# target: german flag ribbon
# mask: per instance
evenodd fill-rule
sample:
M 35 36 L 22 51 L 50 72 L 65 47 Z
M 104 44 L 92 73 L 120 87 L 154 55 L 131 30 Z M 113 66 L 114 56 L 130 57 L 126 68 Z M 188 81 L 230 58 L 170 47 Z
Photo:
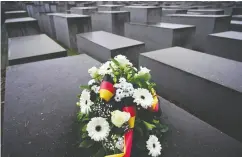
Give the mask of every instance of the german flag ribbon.
M 152 105 L 149 109 L 154 112 L 158 112 L 159 110 L 159 101 L 155 90 L 152 88 L 152 92 L 153 100 Z
M 130 117 L 131 116 L 128 122 L 130 130 L 125 133 L 124 138 L 124 149 L 123 153 L 111 155 L 105 156 L 106 157 L 130 157 L 132 148 L 133 132 L 133 130 L 135 122 L 136 111 L 134 106 L 129 106 L 127 107 L 123 107 L 123 111 L 126 112 L 130 113 Z
M 115 90 L 114 83 L 110 75 L 105 75 L 102 82 L 101 81 L 99 93 L 100 94 L 100 98 L 104 99 L 107 102 L 112 98 L 115 93 Z

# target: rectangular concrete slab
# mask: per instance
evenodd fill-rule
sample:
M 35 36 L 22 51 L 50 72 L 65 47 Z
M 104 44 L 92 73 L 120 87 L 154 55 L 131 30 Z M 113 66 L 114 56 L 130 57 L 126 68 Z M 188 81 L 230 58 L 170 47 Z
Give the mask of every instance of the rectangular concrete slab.
M 227 31 L 229 30 L 230 20 L 231 20 L 231 16 L 225 15 L 202 15 L 182 14 L 171 14 L 162 17 L 162 22 L 170 23 L 183 24 L 194 25 L 196 26 L 196 30 L 195 37 L 193 44 L 193 49 L 201 51 L 205 51 L 206 43 L 207 38 L 208 34 L 216 33 L 220 32 Z
M 64 45 L 69 48 L 77 50 L 76 35 L 77 34 L 91 31 L 92 30 L 91 17 L 87 15 L 69 14 L 56 14 L 58 15 L 54 15 L 54 23 L 55 27 L 56 35 L 57 40 Z
M 141 41 L 145 43 L 145 45 L 146 51 L 150 51 L 160 49 L 166 48 L 174 46 L 179 46 L 188 48 L 192 48 L 192 43 L 194 38 L 195 32 L 195 26 L 189 25 L 176 24 L 168 23 L 161 23 L 146 25 L 147 24 L 129 23 L 125 23 L 125 36 L 129 38 Z
M 8 35 L 11 39 L 11 37 L 25 36 L 29 35 L 40 34 L 40 29 L 38 25 L 38 21 L 35 19 L 31 17 L 22 17 L 24 18 L 19 18 L 7 19 L 5 22 L 8 33 Z
M 97 32 L 92 32 L 80 34 L 77 35 L 77 41 L 79 53 L 84 51 L 87 54 L 98 60 L 102 62 L 108 61 L 111 57 L 115 57 L 116 55 L 121 54 L 127 56 L 127 58 L 131 60 L 134 65 L 137 66 L 138 64 L 138 59 L 139 53 L 145 52 L 144 51 L 144 43 L 142 42 L 131 39 L 113 34 L 107 32 L 101 31 L 95 31 Z
M 144 66 L 151 69 L 152 78 L 157 85 L 157 92 L 170 100 L 177 102 L 176 104 L 202 120 L 215 127 L 232 137 L 242 142 L 242 121 L 237 120 L 242 118 L 241 110 L 242 108 L 241 104 L 242 100 L 242 63 L 227 59 L 179 47 L 173 47 L 165 49 L 149 52 L 141 54 L 139 62 L 140 66 Z
M 230 30 L 235 31 L 242 32 L 242 21 L 238 21 L 232 20 L 230 23 Z
M 92 14 L 92 21 L 93 31 L 104 31 L 119 35 L 124 36 L 124 25 L 125 23 L 130 21 L 130 13 L 126 11 L 99 11 L 94 14 Z
M 187 9 L 183 9 L 173 8 L 162 8 L 162 16 L 169 14 L 186 14 L 187 13 Z
M 28 17 L 28 13 L 26 11 L 22 10 L 19 10 L 15 11 L 7 11 L 5 12 L 6 18 L 6 19 L 15 18 Z
M 72 9 L 70 10 L 72 14 L 76 14 L 89 15 L 93 14 L 98 11 L 97 7 L 72 7 L 74 8 L 70 8 Z
M 99 5 L 98 7 L 98 11 L 120 11 L 121 8 L 125 6 L 121 5 L 115 5 L 107 4 L 105 5 Z
M 162 8 L 161 7 L 153 6 L 125 6 L 123 9 L 130 12 L 130 21 L 136 23 L 156 23 L 161 21 Z
M 50 38 L 44 34 L 39 34 L 41 35 L 34 35 L 21 37 L 9 38 L 9 52 L 8 50 L 9 58 L 9 65 L 21 64 L 31 62 L 43 60 L 56 58 L 59 57 L 65 57 L 67 54 L 66 50 Z
M 78 126 L 76 122 L 76 114 L 80 109 L 75 105 L 78 100 L 76 95 L 80 93 L 79 85 L 87 84 L 91 78 L 87 71 L 93 66 L 99 66 L 100 63 L 84 54 L 82 55 L 55 59 L 9 67 L 7 71 L 6 89 L 5 114 L 3 133 L 3 144 L 4 146 L 2 150 L 3 156 L 20 157 L 18 156 L 34 157 L 32 156 L 57 157 L 67 156 L 72 157 L 81 156 L 86 157 L 91 156 L 85 150 L 78 148 L 78 144 L 79 140 L 78 135 Z M 242 148 L 241 143 L 222 133 L 218 130 L 214 128 L 162 98 L 161 99 L 161 106 L 163 113 L 162 119 L 169 127 L 169 131 L 164 138 L 166 142 L 162 143 L 162 157 L 175 157 L 179 154 L 182 157 L 202 157 L 206 156 L 213 157 L 242 157 Z M 139 156 L 146 157 L 143 154 Z
M 232 18 L 232 20 L 237 21 L 242 21 L 242 15 L 233 15 Z
M 210 54 L 226 58 L 242 62 L 242 32 L 228 31 L 224 32 L 212 34 L 211 33 L 208 37 L 208 40 L 206 50 L 205 52 Z
M 191 9 L 187 11 L 190 12 L 196 12 L 194 13 L 198 12 L 196 13 L 201 13 L 205 15 L 223 15 L 224 14 L 224 10 L 222 9 Z

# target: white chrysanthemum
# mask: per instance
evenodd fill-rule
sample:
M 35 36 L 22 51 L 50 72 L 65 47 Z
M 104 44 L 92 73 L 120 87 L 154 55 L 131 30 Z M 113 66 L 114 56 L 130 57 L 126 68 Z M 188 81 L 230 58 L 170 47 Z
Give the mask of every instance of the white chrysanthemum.
M 99 70 L 98 71 L 99 74 L 103 76 L 107 74 L 112 75 L 113 75 L 112 69 L 110 67 L 110 63 L 112 62 L 108 61 L 106 63 L 102 64 Z
M 95 141 L 101 141 L 105 139 L 109 134 L 110 130 L 109 124 L 106 120 L 105 118 L 99 117 L 95 117 L 93 118 L 88 122 L 86 130 L 87 130 L 88 134 L 89 137 Z
M 146 89 L 142 88 L 137 88 L 139 89 L 135 89 L 133 93 L 134 102 L 138 104 L 136 105 L 140 105 L 144 108 L 147 109 L 147 108 L 152 106 L 153 98 L 150 92 Z
M 114 84 L 115 89 L 116 88 L 120 88 L 120 84 L 119 83 L 115 83 L 117 84 Z
M 128 65 L 132 66 L 132 63 L 128 60 L 126 56 L 120 55 L 118 55 L 113 58 L 118 61 L 121 66 L 125 66 Z
M 87 90 L 83 90 L 80 97 L 80 109 L 81 113 L 88 114 L 91 110 L 90 106 L 94 104 L 90 99 L 90 92 Z
M 123 90 L 119 88 L 116 90 L 116 91 L 115 95 L 121 97 L 122 99 L 123 95 Z
M 123 138 L 119 138 L 115 145 L 116 148 L 123 152 L 124 150 L 124 139 Z
M 146 141 L 146 146 L 149 151 L 149 155 L 153 156 L 151 157 L 156 157 L 160 155 L 161 154 L 161 150 L 162 148 L 160 143 L 157 137 L 153 135 L 150 135 L 149 139 Z
M 124 83 L 126 82 L 126 79 L 122 77 L 119 79 L 119 82 Z
M 98 93 L 100 88 L 100 86 L 94 85 L 91 87 L 91 91 L 92 90 L 96 93 Z
M 123 97 L 115 95 L 114 99 L 116 100 L 114 101 L 120 102 L 122 98 Z
M 96 81 L 93 79 L 91 79 L 88 83 L 89 86 L 93 85 Z
M 150 70 L 145 67 L 140 67 L 140 72 L 139 70 L 138 75 L 142 75 L 150 72 Z
M 98 73 L 98 69 L 95 67 L 93 67 L 89 69 L 88 72 L 91 76 L 93 79 Z

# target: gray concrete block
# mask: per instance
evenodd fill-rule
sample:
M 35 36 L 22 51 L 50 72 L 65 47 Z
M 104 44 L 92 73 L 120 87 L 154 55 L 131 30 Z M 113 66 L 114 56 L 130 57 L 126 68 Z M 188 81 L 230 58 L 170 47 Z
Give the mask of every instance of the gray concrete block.
M 49 3 L 44 3 L 45 11 L 47 12 L 51 12 L 50 5 Z
M 123 9 L 130 12 L 130 22 L 139 23 L 156 23 L 161 21 L 162 8 L 161 7 L 153 6 L 125 6 Z
M 162 16 L 169 14 L 186 14 L 187 13 L 187 9 L 183 9 L 173 8 L 162 8 Z
M 214 34 L 210 34 L 208 37 L 206 50 L 205 52 L 210 54 L 238 61 L 242 62 L 242 51 L 241 53 L 242 47 L 242 32 L 227 31 L 227 32 L 216 33 Z
M 13 66 L 8 68 L 7 76 L 11 79 L 7 79 L 6 92 L 5 108 L 4 135 L 3 140 L 4 145 L 3 156 L 7 156 L 9 155 L 13 157 L 22 156 L 47 156 L 51 157 L 58 156 L 67 156 L 71 157 L 78 156 L 89 156 L 86 151 L 77 147 L 76 143 L 80 142 L 79 136 L 78 125 L 76 122 L 76 115 L 80 108 L 75 105 L 78 100 L 77 96 L 80 92 L 80 84 L 86 84 L 91 78 L 87 71 L 93 66 L 100 66 L 100 63 L 86 55 L 77 55 L 79 56 L 66 57 Z
M 242 21 L 242 15 L 233 15 L 232 18 L 232 20 L 237 21 Z
M 57 12 L 57 4 L 51 3 L 50 6 L 50 12 Z
M 98 11 L 97 7 L 72 7 L 74 8 L 70 8 L 72 9 L 70 10 L 72 14 L 76 14 L 87 15 L 91 15 Z
M 98 11 L 120 11 L 121 8 L 125 6 L 121 5 L 115 5 L 107 4 L 105 5 L 99 5 L 98 7 Z
M 64 13 L 67 11 L 65 10 L 69 10 L 73 7 L 77 7 L 76 6 L 75 4 L 69 4 L 66 2 L 62 1 L 62 3 L 59 3 L 57 6 L 57 12 Z
M 151 69 L 152 78 L 157 85 L 156 87 L 158 94 L 167 98 L 172 101 L 175 101 L 177 105 L 191 113 L 200 119 L 215 127 L 223 132 L 236 139 L 242 142 L 242 121 L 238 120 L 242 118 L 241 110 L 242 108 L 241 104 L 242 100 L 242 63 L 227 59 L 179 47 L 166 48 L 168 49 L 159 50 L 141 54 L 139 60 L 140 66 L 144 66 Z
M 36 19 L 29 17 L 23 17 L 25 18 L 21 18 L 7 19 L 5 22 L 8 33 L 8 36 L 11 37 L 25 36 L 30 35 L 39 34 L 40 32 L 39 26 L 38 25 L 38 21 Z
M 179 46 L 188 48 L 192 48 L 192 43 L 194 38 L 195 32 L 195 26 L 189 25 L 176 24 L 168 23 L 159 23 L 150 25 L 134 23 L 125 23 L 125 36 L 129 38 L 141 41 L 145 43 L 146 51 L 148 51 L 166 48 L 174 46 Z
M 15 18 L 28 17 L 28 13 L 26 11 L 22 10 L 17 10 L 19 11 L 6 11 L 5 13 L 6 19 Z
M 79 86 L 87 83 L 91 78 L 87 70 L 93 66 L 100 66 L 100 63 L 84 54 L 75 56 L 43 61 L 27 64 L 18 65 L 9 67 L 7 71 L 5 108 L 3 135 L 3 145 L 2 152 L 3 156 L 11 155 L 11 157 L 25 156 L 28 157 L 38 156 L 53 157 L 61 157 L 65 156 L 72 157 L 80 156 L 87 157 L 91 156 L 86 151 L 77 147 L 74 143 L 80 142 L 78 136 L 78 125 L 75 121 L 77 112 L 80 110 L 75 104 L 79 99 L 75 96 L 80 93 Z M 162 143 L 162 157 L 177 157 L 177 154 L 182 157 L 203 157 L 207 156 L 212 157 L 242 157 L 242 144 L 204 122 L 164 99 L 160 98 L 160 102 L 163 113 L 162 121 L 169 126 L 169 131 L 164 137 L 164 143 Z M 146 157 L 143 153 L 139 157 Z
M 224 14 L 224 10 L 222 9 L 192 9 L 188 10 L 188 12 L 192 12 L 199 13 L 206 15 L 223 15 Z
M 207 35 L 210 34 L 219 32 L 228 31 L 229 29 L 230 22 L 231 18 L 231 16 L 225 15 L 202 15 L 182 14 L 171 14 L 162 17 L 162 22 L 173 23 L 186 24 L 190 25 L 194 25 L 196 26 L 196 30 L 195 37 L 193 44 L 193 47 L 195 50 L 204 51 L 206 46 Z
M 9 52 L 8 50 L 9 58 L 9 65 L 21 64 L 31 62 L 43 60 L 56 58 L 59 57 L 63 57 L 67 56 L 67 54 L 66 50 L 50 38 L 44 34 L 40 34 L 38 35 L 34 35 L 21 37 L 9 38 Z
M 79 52 L 83 52 L 83 51 L 87 54 L 101 62 L 104 62 L 108 60 L 112 57 L 114 57 L 119 54 L 125 55 L 135 66 L 138 66 L 138 57 L 140 53 L 144 52 L 144 43 L 142 42 L 131 39 L 113 34 L 107 32 L 101 31 L 95 31 L 97 32 L 92 32 L 80 34 L 77 35 L 77 39 L 78 49 Z
M 99 11 L 92 15 L 92 23 L 93 31 L 99 31 L 101 30 L 115 34 L 124 36 L 124 26 L 125 22 L 129 22 L 130 20 L 130 13 L 126 11 Z
M 56 35 L 56 39 L 61 43 L 67 47 L 73 49 L 77 50 L 76 35 L 77 34 L 92 31 L 91 18 L 91 17 L 87 15 L 69 14 L 55 14 L 54 17 L 54 22 Z
M 34 17 L 34 13 L 33 6 L 35 4 L 31 3 L 27 3 L 26 5 L 26 9 L 28 13 L 28 14 L 30 17 Z
M 242 32 L 242 21 L 238 21 L 232 20 L 230 23 L 230 30 L 235 31 Z

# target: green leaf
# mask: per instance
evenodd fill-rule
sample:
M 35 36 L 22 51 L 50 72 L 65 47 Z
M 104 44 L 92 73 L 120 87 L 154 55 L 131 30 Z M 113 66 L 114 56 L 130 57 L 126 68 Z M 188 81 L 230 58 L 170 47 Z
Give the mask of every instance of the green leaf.
M 78 121 L 81 121 L 84 115 L 85 114 L 83 114 L 80 112 L 78 112 L 77 117 Z
M 82 85 L 81 84 L 80 89 L 86 89 L 90 90 L 90 87 L 87 85 Z
M 115 63 L 119 68 L 120 64 L 117 60 L 116 60 L 112 58 L 113 59 L 111 59 L 113 63 L 114 61 L 114 65 Z
M 143 136 L 143 130 L 139 127 L 138 126 L 136 127 L 135 128 L 142 138 Z
M 164 125 L 163 125 L 161 130 L 160 131 L 164 133 L 168 131 L 169 130 L 168 126 Z
M 83 133 L 81 137 L 84 139 L 84 138 L 88 137 L 88 134 L 87 133 Z
M 95 142 L 92 140 L 85 140 L 81 142 L 79 146 L 79 147 L 86 148 L 90 148 Z
M 85 124 L 82 128 L 82 132 L 86 132 L 87 124 Z
M 145 121 L 143 121 L 144 124 L 148 130 L 151 130 L 156 127 L 156 126 Z
M 155 120 L 155 118 L 152 122 L 155 124 L 159 124 L 159 120 Z
M 101 147 L 93 157 L 104 157 L 105 155 L 105 151 L 103 147 Z

